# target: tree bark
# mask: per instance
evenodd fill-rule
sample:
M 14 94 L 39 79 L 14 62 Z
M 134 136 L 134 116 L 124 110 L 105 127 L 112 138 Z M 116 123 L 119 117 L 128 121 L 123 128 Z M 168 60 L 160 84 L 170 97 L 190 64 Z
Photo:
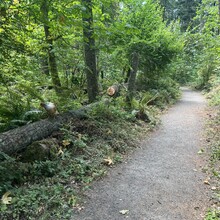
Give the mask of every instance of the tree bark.
M 45 36 L 48 47 L 48 59 L 50 70 L 52 80 L 56 93 L 60 93 L 61 84 L 58 73 L 57 65 L 56 61 L 56 57 L 53 48 L 53 39 L 50 32 L 50 28 L 48 24 L 49 23 L 49 19 L 48 15 L 49 11 L 49 5 L 48 0 L 43 0 L 42 3 L 41 7 L 41 11 L 44 23 L 44 28 Z
M 70 111 L 61 115 L 55 116 L 57 117 L 45 119 L 34 123 L 23 126 L 0 134 L 0 151 L 10 155 L 20 151 L 22 150 L 32 143 L 32 142 L 40 140 L 47 137 L 52 134 L 52 132 L 59 130 L 60 127 L 64 124 L 70 121 L 71 118 L 77 118 L 79 119 L 86 118 L 86 111 L 92 107 L 90 106 L 85 106 L 85 107 L 78 110 L 72 111 Z
M 131 67 L 130 76 L 128 80 L 128 90 L 126 98 L 126 100 L 129 106 L 131 105 L 131 102 L 133 98 L 135 90 L 135 86 L 136 78 L 138 67 L 139 61 L 139 57 L 137 52 L 133 52 L 131 56 Z
M 82 11 L 83 29 L 84 46 L 85 66 L 85 70 L 87 81 L 87 87 L 89 102 L 93 102 L 95 101 L 98 94 L 98 79 L 96 65 L 96 58 L 95 41 L 94 36 L 93 21 L 92 4 L 92 0 L 82 0 L 82 5 L 84 6 L 84 10 Z
M 131 68 L 128 68 L 127 73 L 126 71 L 126 76 L 124 82 L 124 83 L 128 83 L 128 80 L 130 76 L 131 72 Z
M 42 74 L 49 75 L 50 75 L 49 65 L 47 57 L 48 56 L 44 57 L 46 56 L 42 56 L 41 61 L 40 59 L 41 65 Z

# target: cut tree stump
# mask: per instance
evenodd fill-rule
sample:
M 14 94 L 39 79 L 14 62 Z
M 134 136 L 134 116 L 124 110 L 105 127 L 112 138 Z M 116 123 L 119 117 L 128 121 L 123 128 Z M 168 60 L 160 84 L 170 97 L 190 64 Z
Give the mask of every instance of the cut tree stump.
M 115 97 L 119 96 L 119 94 L 120 88 L 119 90 L 120 85 L 114 85 L 110 86 L 107 90 L 107 94 L 111 97 Z
M 120 94 L 121 89 L 127 89 L 127 83 L 123 83 L 125 84 L 115 84 L 109 87 L 108 87 L 107 91 L 107 95 L 111 96 L 109 97 L 113 97 L 115 98 L 121 95 Z

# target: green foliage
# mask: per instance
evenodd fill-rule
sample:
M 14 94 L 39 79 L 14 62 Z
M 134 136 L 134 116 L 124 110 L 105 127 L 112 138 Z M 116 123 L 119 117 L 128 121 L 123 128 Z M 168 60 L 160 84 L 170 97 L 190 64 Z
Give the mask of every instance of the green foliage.
M 219 133 L 220 125 L 220 114 L 219 107 L 220 101 L 219 76 L 215 74 L 216 75 L 213 75 L 209 81 L 210 85 L 210 91 L 206 94 L 210 105 L 209 110 L 209 117 L 206 124 L 207 124 L 207 138 L 209 141 L 208 147 L 209 147 L 208 151 L 210 154 L 209 167 L 209 171 L 211 176 L 213 188 L 214 186 L 217 189 L 212 191 L 212 197 L 216 202 L 217 205 L 213 207 L 207 212 L 205 220 L 207 220 L 211 219 L 215 220 L 219 219 L 220 215 L 219 209 L 216 209 L 217 206 L 218 208 L 220 196 L 218 185 L 220 177 L 220 168 L 219 164 L 220 160 L 220 137 Z
M 146 74 L 152 73 L 154 71 L 160 69 L 164 69 L 166 65 L 170 62 L 175 54 L 181 50 L 181 45 L 174 33 L 171 33 L 170 27 L 166 27 L 162 20 L 161 12 L 160 8 L 156 4 L 151 1 L 146 1 L 143 5 L 141 0 L 136 2 L 137 3 L 132 2 L 132 6 L 128 5 L 123 12 L 125 17 L 122 21 L 120 20 L 120 24 L 116 23 L 117 27 L 115 35 L 117 36 L 117 40 L 121 38 L 124 41 L 120 41 L 120 45 L 125 44 L 124 51 L 127 55 L 125 56 L 129 61 L 130 54 L 134 51 L 138 51 L 140 58 L 140 63 L 139 68 Z M 124 58 L 120 52 L 119 56 Z M 126 29 L 122 29 L 123 25 Z M 134 13 L 130 13 L 131 10 Z M 117 30 L 123 30 L 120 32 Z
M 209 104 L 212 106 L 219 106 L 220 104 L 220 85 L 219 87 L 220 80 L 219 69 L 216 69 L 214 70 L 215 74 L 212 74 L 209 79 L 208 83 L 206 84 L 208 87 L 208 93 L 206 94 L 208 99 L 209 99 Z
M 178 0 L 180 1 L 176 1 L 177 7 L 178 8 L 177 11 L 178 17 L 180 18 L 181 24 L 181 29 L 182 31 L 186 31 L 188 29 L 192 29 L 194 25 L 193 19 L 196 15 L 196 11 L 198 6 L 199 6 L 200 0 Z
M 78 158 L 74 158 L 67 152 L 62 155 L 62 159 L 57 158 L 55 161 L 36 161 L 32 164 L 17 162 L 13 159 L 8 159 L 1 163 L 1 171 L 6 171 L 1 173 L 0 183 L 1 187 L 1 194 L 9 190 L 12 192 L 12 205 L 1 205 L 1 219 L 5 219 L 9 218 L 18 219 L 24 218 L 25 219 L 70 219 L 72 211 L 71 207 L 75 206 L 77 202 L 77 197 L 75 197 L 75 189 L 71 186 L 65 186 L 66 181 L 81 181 L 87 183 L 93 179 L 89 176 L 96 171 L 96 176 L 101 175 L 101 170 L 97 170 L 93 165 L 88 163 L 88 160 Z M 74 176 L 74 180 L 70 179 Z M 18 185 L 20 187 L 16 189 Z
M 150 93 L 142 93 L 143 96 L 141 100 L 138 101 L 138 100 L 134 98 L 131 102 L 132 113 L 137 119 L 142 120 L 150 124 L 148 125 L 151 126 L 155 126 L 159 121 L 158 117 L 159 113 L 158 114 L 158 109 L 152 106 L 148 106 L 148 103 L 152 101 L 157 98 L 157 93 L 153 98 Z M 151 99 L 148 98 L 152 97 L 151 98 Z
M 105 173 L 103 159 L 110 157 L 114 163 L 121 161 L 124 153 L 135 144 L 134 134 L 142 133 L 156 123 L 158 111 L 153 105 L 163 107 L 179 97 L 179 86 L 174 80 L 185 83 L 193 79 L 201 87 L 209 87 L 208 82 L 212 85 L 213 75 L 217 74 L 219 61 L 216 57 L 218 53 L 219 37 L 211 33 L 216 31 L 214 15 L 209 17 L 204 14 L 203 19 L 207 18 L 202 32 L 204 36 L 189 33 L 181 36 L 179 23 L 175 21 L 170 21 L 168 26 L 164 20 L 164 13 L 157 1 L 126 0 L 121 2 L 114 0 L 101 1 L 97 0 L 93 2 L 93 21 L 95 46 L 100 85 L 101 95 L 111 85 L 115 83 L 124 83 L 128 70 L 131 66 L 130 56 L 134 51 L 138 52 L 140 59 L 137 73 L 138 77 L 136 85 L 137 92 L 132 103 L 132 109 L 128 111 L 125 100 L 126 89 L 122 92 L 120 97 L 103 102 L 92 108 L 89 119 L 84 121 L 72 121 L 61 129 L 51 160 L 27 162 L 1 154 L 2 159 L 0 163 L 0 193 L 12 192 L 13 201 L 11 205 L 5 205 L 1 207 L 1 217 L 8 219 L 69 219 L 72 208 L 77 206 L 78 199 L 75 195 L 77 184 L 86 187 L 94 179 Z M 48 18 L 42 15 L 42 1 L 11 1 L 7 0 L 0 4 L 0 47 L 1 51 L 0 60 L 0 132 L 38 120 L 46 115 L 39 106 L 40 102 L 45 101 L 54 102 L 60 112 L 78 108 L 87 102 L 86 85 L 83 45 L 84 41 L 89 40 L 83 38 L 82 13 L 84 9 L 79 1 L 50 1 L 48 8 Z M 56 65 L 61 85 L 60 91 L 55 91 L 54 84 L 48 62 L 48 46 L 56 59 Z M 146 114 L 152 123 L 145 128 L 140 120 L 137 125 L 131 124 L 138 121 L 132 110 L 138 111 L 142 114 Z M 49 28 L 50 36 L 45 40 L 45 25 Z M 187 22 L 187 26 L 191 21 L 192 15 L 187 15 Z M 177 1 L 168 1 L 174 4 L 169 6 L 170 10 Z M 52 42 L 48 45 L 48 40 Z
M 1 204 L 1 210 L 0 219 L 70 219 L 72 211 L 80 207 L 79 203 L 80 199 L 77 195 L 78 187 L 87 188 L 93 179 L 98 178 L 106 173 L 106 166 L 103 160 L 109 158 L 115 163 L 121 162 L 123 158 L 123 154 L 134 147 L 137 143 L 136 137 L 150 129 L 150 127 L 143 124 L 141 122 L 137 125 L 133 122 L 134 116 L 123 110 L 118 105 L 114 106 L 98 105 L 91 112 L 91 118 L 86 120 L 72 121 L 65 125 L 55 137 L 51 137 L 51 141 L 47 140 L 47 143 L 53 143 L 59 146 L 55 153 L 56 157 L 53 157 L 51 160 L 26 162 L 22 160 L 22 155 L 17 155 L 16 158 L 8 156 L 2 153 L 0 156 L 0 194 L 2 195 L 6 192 L 11 192 L 12 204 L 7 205 Z
M 190 31 L 184 33 L 185 37 L 184 44 L 184 49 L 181 55 L 170 66 L 172 73 L 173 77 L 177 80 L 182 83 L 187 83 L 191 82 L 195 88 L 200 89 L 205 89 L 209 90 L 211 85 L 210 80 L 213 76 L 218 75 L 219 57 L 218 59 L 219 49 L 219 19 L 218 4 L 208 0 L 203 0 L 199 6 L 197 12 L 197 14 L 194 18 L 194 24 L 198 25 L 196 26 Z
M 36 93 L 34 93 L 34 89 L 30 88 L 26 85 L 21 87 L 19 85 L 9 86 L 11 87 L 6 86 L 5 88 L 0 86 L 2 88 L 0 102 L 1 103 L 0 108 L 0 131 L 4 131 L 5 129 L 19 127 L 17 126 L 23 125 L 29 122 L 39 120 L 42 115 L 42 113 L 39 109 L 35 108 L 37 107 L 37 101 L 39 106 L 39 101 L 36 99 L 44 100 Z
M 44 116 L 38 112 L 39 108 L 39 102 L 46 101 L 50 101 L 56 103 L 60 112 L 70 109 L 74 109 L 79 107 L 87 101 L 87 94 L 84 94 L 84 89 L 88 90 L 84 73 L 85 68 L 83 61 L 84 56 L 82 31 L 83 29 L 81 15 L 83 8 L 80 1 L 67 2 L 53 1 L 48 7 L 48 20 L 43 16 L 41 8 L 42 1 L 31 2 L 26 0 L 24 1 L 6 1 L 1 4 L 2 12 L 0 16 L 1 29 L 0 30 L 0 45 L 2 53 L 0 57 L 1 78 L 0 87 L 3 95 L 0 101 L 0 132 L 36 120 Z M 100 84 L 103 84 L 104 89 L 112 83 L 118 82 L 120 83 L 124 82 L 125 75 L 130 66 L 130 55 L 134 49 L 140 52 L 140 59 L 139 72 L 145 79 L 154 78 L 155 73 L 159 77 L 163 77 L 162 73 L 175 56 L 182 50 L 182 44 L 179 32 L 178 23 L 171 22 L 169 28 L 163 21 L 163 14 L 162 10 L 155 1 L 148 1 L 144 2 L 140 1 L 127 0 L 123 2 L 113 1 L 94 1 L 93 6 L 94 22 L 93 26 L 95 31 L 94 36 L 96 42 L 97 54 L 97 68 L 100 76 L 102 73 L 105 78 L 100 80 Z M 51 70 L 48 65 L 48 43 L 45 39 L 44 27 L 46 24 L 49 28 L 52 42 L 52 51 L 56 58 L 56 64 L 60 81 L 62 86 L 56 95 L 54 89 L 54 83 L 51 76 Z
M 143 91 L 144 90 L 146 90 L 150 92 L 151 95 L 152 93 L 152 97 L 157 96 L 151 102 L 151 104 L 154 104 L 160 107 L 162 107 L 170 103 L 172 103 L 179 98 L 180 94 L 179 88 L 179 84 L 177 83 L 171 78 L 167 76 L 163 78 L 157 77 L 159 76 L 154 76 L 154 78 L 152 79 L 148 79 L 140 77 L 137 82 L 138 88 L 139 89 Z M 169 70 L 168 68 L 167 72 Z
M 1 158 L 0 169 L 1 173 L 0 178 L 0 193 L 1 195 L 5 192 L 11 189 L 12 189 L 13 183 L 18 182 L 18 183 L 22 182 L 23 178 L 23 174 L 26 169 L 24 166 L 20 166 L 20 168 L 18 171 L 17 166 L 19 164 L 17 164 L 15 159 L 8 156 L 1 152 Z
M 105 102 L 102 102 L 94 107 L 92 109 L 90 112 L 90 117 L 95 120 L 101 120 L 99 119 L 106 120 L 110 120 L 114 121 L 121 120 L 131 120 L 131 121 L 135 120 L 134 116 L 125 110 L 126 105 L 125 101 L 123 97 L 119 97 L 114 100 L 107 101 L 110 103 L 106 104 Z
M 218 220 L 220 218 L 220 214 L 219 210 L 210 210 L 206 215 L 205 220 Z
M 72 211 L 70 207 L 74 206 L 76 202 L 75 191 L 72 187 L 65 187 L 61 184 L 47 181 L 47 183 L 41 184 L 35 184 L 30 187 L 22 188 L 12 192 L 13 201 L 13 211 L 3 205 L 1 208 L 2 214 L 4 211 L 4 216 L 2 216 L 2 219 L 6 219 L 10 218 L 17 219 L 55 219 L 53 218 L 60 219 L 70 219 Z M 55 210 L 59 209 L 59 211 Z

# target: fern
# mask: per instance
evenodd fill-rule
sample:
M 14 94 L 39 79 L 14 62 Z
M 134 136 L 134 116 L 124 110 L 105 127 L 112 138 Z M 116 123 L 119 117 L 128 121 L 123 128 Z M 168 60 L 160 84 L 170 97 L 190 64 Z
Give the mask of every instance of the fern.
M 25 84 L 21 83 L 20 83 L 19 87 L 23 90 L 33 98 L 39 99 L 42 103 L 43 102 L 45 101 L 36 89 L 35 89 L 30 85 Z

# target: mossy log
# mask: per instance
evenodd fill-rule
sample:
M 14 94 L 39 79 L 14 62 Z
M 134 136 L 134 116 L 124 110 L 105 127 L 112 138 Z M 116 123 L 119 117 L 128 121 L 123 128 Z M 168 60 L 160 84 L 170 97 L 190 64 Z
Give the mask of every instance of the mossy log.
M 52 134 L 52 132 L 59 130 L 59 129 L 63 124 L 67 123 L 71 120 L 69 119 L 75 118 L 82 119 L 87 117 L 87 111 L 96 103 L 89 105 L 82 108 L 78 110 L 72 111 L 67 112 L 50 118 L 41 120 L 37 122 L 20 127 L 0 134 L 0 151 L 1 151 L 9 155 L 11 155 L 24 149 L 35 141 L 41 140 L 47 137 Z
M 41 161 L 51 160 L 57 157 L 59 153 L 59 145 L 56 139 L 52 138 L 48 138 L 40 141 L 36 141 L 26 147 L 24 151 L 23 150 L 20 158 L 22 162 L 26 162 Z

